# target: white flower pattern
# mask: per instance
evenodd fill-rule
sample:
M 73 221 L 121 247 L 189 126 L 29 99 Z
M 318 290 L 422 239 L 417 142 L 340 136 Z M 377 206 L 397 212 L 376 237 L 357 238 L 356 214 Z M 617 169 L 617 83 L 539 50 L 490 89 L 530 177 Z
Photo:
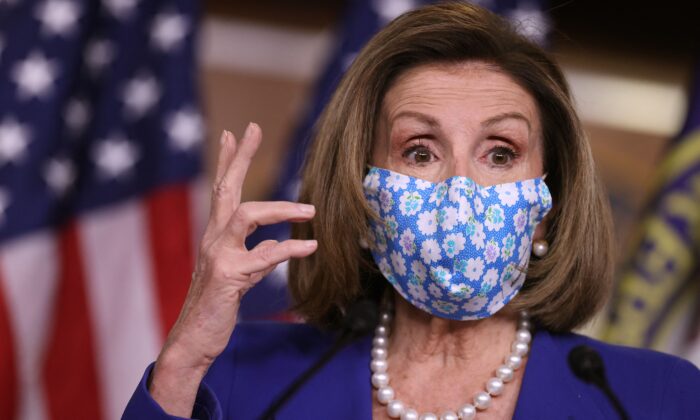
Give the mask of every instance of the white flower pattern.
M 406 273 L 406 268 L 404 259 L 399 252 L 393 251 L 391 254 L 392 267 L 393 267 L 395 273 L 403 277 Z
M 418 280 L 422 283 L 426 278 L 427 270 L 424 264 L 422 263 L 418 260 L 413 260 L 411 264 L 411 268 L 412 272 Z
M 387 178 L 386 184 L 387 188 L 395 192 L 405 189 L 407 187 L 410 180 L 408 176 L 392 172 Z
M 422 243 L 421 248 L 421 257 L 424 263 L 429 265 L 440 260 L 442 256 L 441 257 L 440 247 L 435 239 L 428 239 Z
M 408 291 L 411 296 L 415 299 L 419 301 L 425 301 L 429 299 L 428 295 L 424 288 L 420 285 L 412 283 L 409 283 L 408 287 Z
M 513 206 L 518 201 L 519 197 L 518 186 L 515 184 L 511 183 L 509 184 L 503 184 L 495 186 L 496 192 L 501 203 L 505 206 Z
M 417 223 L 418 229 L 422 234 L 427 236 L 435 233 L 437 229 L 437 210 L 433 209 L 434 210 L 425 211 L 419 214 Z

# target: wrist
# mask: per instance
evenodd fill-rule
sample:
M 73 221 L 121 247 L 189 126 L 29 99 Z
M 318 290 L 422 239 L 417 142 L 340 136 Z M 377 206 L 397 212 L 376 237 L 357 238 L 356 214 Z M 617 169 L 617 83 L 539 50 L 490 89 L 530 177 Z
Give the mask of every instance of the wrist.
M 155 363 L 154 371 L 157 369 L 164 372 L 177 372 L 184 375 L 191 376 L 203 376 L 216 358 L 203 355 L 196 354 L 187 346 L 174 341 L 165 344 Z

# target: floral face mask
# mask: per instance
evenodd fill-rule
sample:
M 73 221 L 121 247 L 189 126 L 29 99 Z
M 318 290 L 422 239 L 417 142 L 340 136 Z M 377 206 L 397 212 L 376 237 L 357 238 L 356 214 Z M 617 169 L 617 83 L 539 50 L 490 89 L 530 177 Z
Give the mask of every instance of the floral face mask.
M 543 178 L 539 178 L 485 187 L 478 185 L 470 178 L 455 176 L 437 184 L 372 166 L 364 181 L 364 193 L 370 205 L 379 215 L 379 220 L 370 220 L 371 235 L 370 248 L 375 262 L 384 276 L 403 297 L 415 306 L 435 316 L 457 320 L 481 319 L 493 315 L 510 301 L 520 290 L 524 282 L 535 228 L 551 208 L 552 198 Z

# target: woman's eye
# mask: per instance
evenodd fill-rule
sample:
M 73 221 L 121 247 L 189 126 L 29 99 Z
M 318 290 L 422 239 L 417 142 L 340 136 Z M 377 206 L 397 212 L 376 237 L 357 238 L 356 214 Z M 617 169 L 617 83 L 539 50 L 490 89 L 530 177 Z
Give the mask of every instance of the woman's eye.
M 430 162 L 432 160 L 433 156 L 432 152 L 428 148 L 424 146 L 415 146 L 406 150 L 403 155 L 409 160 L 413 163 L 421 164 Z
M 511 163 L 514 158 L 516 157 L 516 153 L 511 149 L 507 147 L 502 146 L 498 146 L 491 150 L 488 156 L 489 163 L 495 166 L 505 166 Z

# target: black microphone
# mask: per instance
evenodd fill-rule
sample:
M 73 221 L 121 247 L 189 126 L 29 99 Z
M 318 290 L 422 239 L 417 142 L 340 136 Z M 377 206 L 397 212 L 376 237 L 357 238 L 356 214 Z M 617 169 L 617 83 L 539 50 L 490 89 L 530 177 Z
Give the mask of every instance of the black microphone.
M 310 367 L 305 371 L 280 394 L 258 419 L 262 420 L 273 420 L 276 412 L 318 371 L 324 366 L 344 347 L 355 339 L 372 331 L 378 323 L 378 309 L 376 303 L 370 300 L 361 300 L 351 305 L 344 317 L 341 324 L 342 330 L 340 335 L 329 349 Z
M 627 414 L 619 400 L 612 390 L 606 378 L 603 361 L 599 353 L 591 347 L 586 345 L 580 345 L 573 348 L 568 355 L 568 360 L 570 368 L 577 377 L 587 383 L 590 383 L 601 389 L 611 403 L 622 420 L 628 420 L 629 418 Z

